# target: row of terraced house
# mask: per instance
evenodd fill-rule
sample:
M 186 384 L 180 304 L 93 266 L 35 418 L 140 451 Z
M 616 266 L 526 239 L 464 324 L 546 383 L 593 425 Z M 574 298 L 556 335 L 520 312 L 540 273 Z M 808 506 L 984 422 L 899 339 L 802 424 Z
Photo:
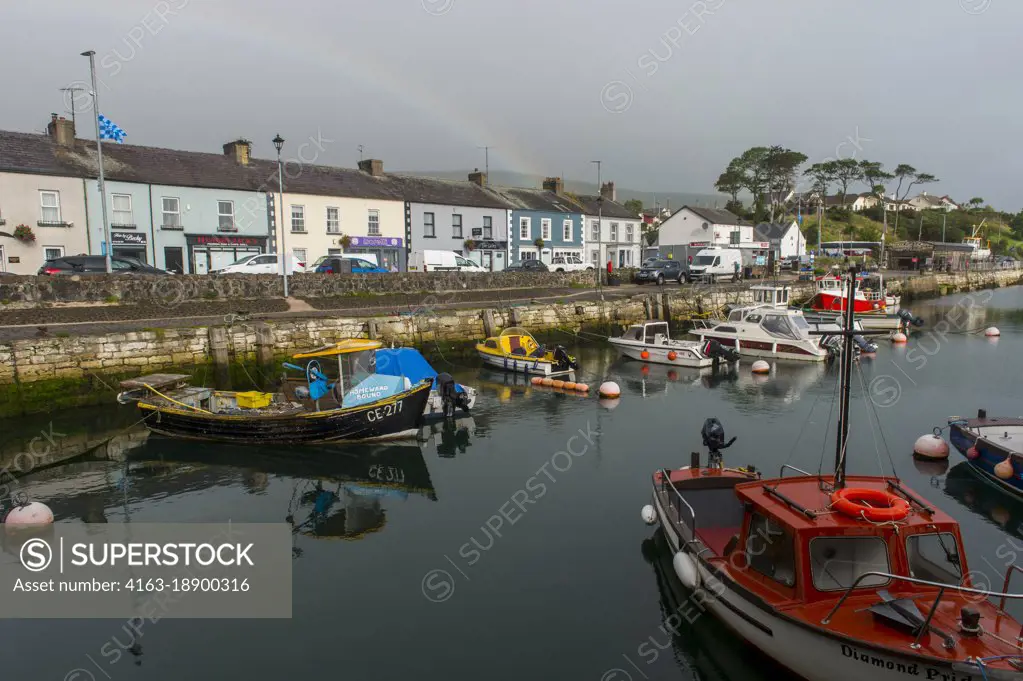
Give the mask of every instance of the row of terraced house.
M 107 143 L 103 150 L 111 254 L 133 257 L 163 269 L 199 274 L 213 271 L 252 253 L 292 252 L 304 263 L 331 254 L 376 254 L 378 262 L 389 270 L 406 271 L 416 251 L 450 249 L 496 272 L 519 260 L 538 258 L 547 262 L 557 255 L 574 255 L 602 267 L 610 260 L 615 267 L 635 266 L 641 259 L 641 218 L 616 201 L 614 183 L 603 184 L 600 197 L 566 193 L 561 178 L 546 178 L 541 189 L 490 186 L 484 173 L 474 171 L 463 182 L 384 172 L 381 160 L 366 159 L 355 170 L 290 160 L 284 164 L 283 201 L 278 182 L 277 160 L 253 158 L 251 142 L 238 139 L 223 145 L 223 153 L 206 153 Z M 95 142 L 77 138 L 73 122 L 53 115 L 44 134 L 0 131 L 0 273 L 35 274 L 46 260 L 65 256 L 106 253 Z M 307 159 L 317 152 L 315 139 L 305 144 Z

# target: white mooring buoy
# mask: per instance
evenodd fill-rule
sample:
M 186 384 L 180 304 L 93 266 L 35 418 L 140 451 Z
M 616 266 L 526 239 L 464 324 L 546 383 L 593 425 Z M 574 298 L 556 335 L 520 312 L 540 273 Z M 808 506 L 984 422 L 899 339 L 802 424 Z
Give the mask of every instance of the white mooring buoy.
M 612 381 L 608 381 L 601 384 L 598 391 L 601 398 L 616 399 L 621 396 L 621 390 L 618 384 Z
M 1000 337 L 1000 330 L 996 327 L 992 326 L 985 329 L 984 334 L 987 337 Z
M 947 444 L 944 439 L 933 434 L 920 436 L 916 441 L 913 450 L 915 456 L 926 459 L 947 459 L 949 455 L 949 449 Z
M 656 513 L 654 507 L 648 504 L 644 506 L 641 510 L 641 516 L 644 522 L 648 525 L 652 525 L 656 523 L 657 519 Z
M 752 365 L 751 369 L 754 374 L 766 374 L 770 373 L 771 366 L 767 361 L 763 360 L 756 360 Z
M 29 502 L 12 509 L 4 519 L 4 525 L 7 532 L 12 533 L 23 530 L 37 529 L 51 525 L 54 521 L 53 513 L 48 506 L 40 502 Z
M 908 339 L 907 335 L 901 331 L 899 332 L 895 332 L 891 337 L 891 342 L 897 344 L 902 344 L 907 343 Z

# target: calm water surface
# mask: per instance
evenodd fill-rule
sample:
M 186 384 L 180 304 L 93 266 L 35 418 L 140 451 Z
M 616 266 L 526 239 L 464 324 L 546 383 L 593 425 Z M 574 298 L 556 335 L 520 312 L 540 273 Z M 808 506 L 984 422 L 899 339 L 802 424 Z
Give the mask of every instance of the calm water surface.
M 773 476 L 784 461 L 811 471 L 833 463 L 833 403 L 836 369 L 777 363 L 769 377 L 753 378 L 746 360 L 736 373 L 717 375 L 616 361 L 610 348 L 588 342 L 576 348 L 589 383 L 607 377 L 622 384 L 623 397 L 613 409 L 586 398 L 533 388 L 520 378 L 454 364 L 436 366 L 483 391 L 473 418 L 447 429 L 436 425 L 420 445 L 368 447 L 342 454 L 331 451 L 235 449 L 150 438 L 131 451 L 127 462 L 83 461 L 34 474 L 23 482 L 26 493 L 49 504 L 63 522 L 293 522 L 300 527 L 295 539 L 293 619 L 276 621 L 163 620 L 145 624 L 136 654 L 102 657 L 103 644 L 128 641 L 120 621 L 0 621 L 4 676 L 14 679 L 123 679 L 217 681 L 227 678 L 276 679 L 328 675 L 350 679 L 520 680 L 526 678 L 601 679 L 769 679 L 780 674 L 706 616 L 671 637 L 661 626 L 685 601 L 658 536 L 639 519 L 653 469 L 687 464 L 705 418 L 717 416 L 738 440 L 725 454 L 731 464 L 752 464 Z M 921 466 L 909 456 L 914 440 L 952 415 L 1023 414 L 1019 387 L 1023 350 L 1023 289 L 1005 289 L 910 306 L 933 327 L 943 317 L 942 334 L 922 332 L 901 349 L 884 343 L 875 357 L 862 359 L 854 376 L 852 472 L 890 472 L 889 450 L 899 476 L 963 524 L 971 568 L 984 571 L 996 587 L 1016 545 L 1023 549 L 1023 505 L 974 479 L 953 451 L 950 468 Z M 127 407 L 115 416 L 86 412 L 59 415 L 64 424 L 79 419 L 95 430 L 132 422 L 135 414 Z M 1003 331 L 997 342 L 966 332 L 993 324 Z M 327 512 L 313 516 L 318 499 Z

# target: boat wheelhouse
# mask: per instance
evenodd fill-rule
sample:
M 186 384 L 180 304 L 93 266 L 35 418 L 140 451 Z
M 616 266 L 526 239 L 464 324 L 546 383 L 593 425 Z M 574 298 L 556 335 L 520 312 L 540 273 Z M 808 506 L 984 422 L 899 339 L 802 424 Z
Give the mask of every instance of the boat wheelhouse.
M 574 357 L 570 356 L 563 346 L 558 345 L 551 348 L 538 342 L 527 330 L 520 327 L 511 327 L 504 330 L 499 336 L 491 337 L 476 345 L 477 353 L 485 365 L 510 372 L 548 376 L 566 375 L 578 368 Z
M 698 341 L 674 339 L 670 337 L 669 325 L 666 321 L 650 320 L 629 327 L 620 337 L 612 337 L 607 340 L 618 350 L 621 356 L 640 361 L 684 367 L 701 368 L 710 367 L 722 361 L 734 362 L 739 360 L 739 355 L 734 349 L 726 348 L 714 341 Z
M 894 681 L 909 676 L 946 681 L 1023 680 L 1023 626 L 1004 610 L 1006 599 L 1023 599 L 1023 594 L 997 593 L 974 586 L 959 525 L 893 476 L 847 476 L 850 390 L 853 365 L 853 310 L 846 309 L 839 391 L 839 411 L 834 474 L 812 474 L 785 464 L 775 479 L 765 479 L 753 467 L 725 468 L 721 451 L 733 445 L 716 419 L 707 419 L 701 434 L 709 453 L 706 466 L 695 452 L 688 467 L 654 472 L 652 505 L 642 509 L 645 522 L 659 523 L 672 549 L 674 573 L 704 609 L 777 662 L 807 681 L 861 681 L 866 674 L 876 681 Z M 1005 575 L 1005 590 L 1014 572 L 1023 570 L 1010 563 Z
M 803 361 L 824 361 L 834 356 L 838 345 L 825 337 L 811 336 L 812 329 L 800 311 L 788 308 L 779 308 L 769 305 L 733 308 L 724 321 L 700 321 L 692 332 L 703 342 L 713 340 L 728 348 L 736 349 L 742 355 Z

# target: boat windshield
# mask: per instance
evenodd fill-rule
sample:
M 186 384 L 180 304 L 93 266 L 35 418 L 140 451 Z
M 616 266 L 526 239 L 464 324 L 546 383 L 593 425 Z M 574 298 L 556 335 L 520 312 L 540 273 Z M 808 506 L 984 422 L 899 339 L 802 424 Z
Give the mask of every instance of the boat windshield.
M 645 343 L 660 344 L 669 339 L 668 323 L 655 323 L 645 325 Z
M 779 315 L 766 315 L 760 326 L 771 335 L 776 336 L 793 339 L 799 339 L 802 337 L 799 330 L 791 322 L 789 316 Z
M 911 577 L 948 584 L 960 584 L 962 577 L 960 554 L 955 537 L 949 533 L 914 534 L 906 539 L 906 549 Z
M 802 335 L 809 332 L 810 328 L 807 322 L 804 317 L 800 316 L 793 316 L 788 319 L 800 333 Z
M 867 573 L 874 572 L 882 572 L 891 573 L 886 542 L 882 537 L 876 536 L 857 537 L 835 536 L 833 537 L 818 537 L 811 540 L 809 547 L 810 561 L 814 587 L 819 591 L 845 590 L 853 586 L 858 578 Z M 888 582 L 890 578 L 874 575 L 862 578 L 857 587 L 877 587 Z

